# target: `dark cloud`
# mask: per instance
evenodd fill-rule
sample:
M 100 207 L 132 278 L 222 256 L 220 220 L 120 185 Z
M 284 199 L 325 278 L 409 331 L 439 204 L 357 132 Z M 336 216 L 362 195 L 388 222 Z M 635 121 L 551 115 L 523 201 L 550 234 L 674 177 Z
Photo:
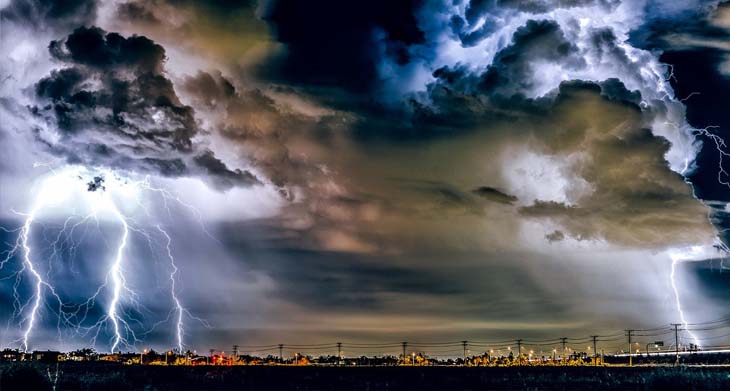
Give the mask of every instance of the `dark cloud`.
M 193 160 L 197 165 L 203 169 L 203 174 L 211 180 L 219 187 L 224 188 L 228 188 L 236 186 L 249 186 L 260 182 L 254 175 L 247 171 L 243 171 L 239 169 L 230 170 L 222 161 L 215 157 L 212 151 L 207 150 L 194 157 Z
M 81 27 L 64 39 L 50 42 L 49 50 L 53 58 L 69 66 L 55 71 L 35 84 L 35 91 L 42 104 L 32 108 L 33 113 L 47 120 L 50 126 L 58 130 L 60 140 L 48 139 L 42 129 L 38 129 L 38 136 L 54 154 L 64 157 L 68 162 L 95 166 L 99 165 L 120 169 L 154 173 L 168 176 L 201 175 L 220 187 L 243 186 L 260 183 L 250 172 L 230 169 L 210 151 L 195 145 L 194 137 L 200 133 L 192 108 L 181 103 L 170 80 L 163 74 L 165 51 L 161 46 L 142 36 L 125 37 L 116 33 L 108 33 L 96 27 L 87 28 Z
M 517 9 L 521 11 L 536 13 L 543 13 L 562 8 L 567 8 L 591 6 L 599 6 L 607 10 L 615 7 L 620 4 L 620 0 L 526 0 L 502 0 L 498 2 L 500 6 Z
M 630 37 L 630 42 L 637 47 L 659 49 L 672 51 L 699 48 L 713 49 L 713 44 L 726 39 L 728 35 L 727 11 L 730 7 L 729 2 L 721 2 L 715 7 L 708 2 L 707 6 L 688 10 L 681 15 L 667 15 L 659 13 L 648 19 L 646 23 L 631 32 Z
M 345 2 L 330 0 L 320 0 L 306 3 L 294 1 L 277 1 L 269 6 L 264 18 L 270 25 L 275 39 L 285 45 L 285 51 L 260 68 L 264 77 L 296 84 L 315 85 L 319 88 L 330 86 L 341 87 L 349 91 L 364 92 L 370 91 L 376 86 L 378 79 L 377 67 L 382 55 L 393 57 L 399 64 L 410 61 L 409 45 L 424 42 L 423 32 L 418 28 L 415 12 L 420 6 L 420 0 L 394 2 L 389 1 Z
M 558 230 L 548 233 L 545 237 L 550 243 L 559 242 L 565 239 L 565 235 L 562 231 Z
M 515 196 L 505 193 L 495 188 L 486 186 L 480 186 L 471 192 L 487 200 L 503 204 L 512 204 L 518 200 Z
M 87 67 L 94 71 L 109 71 L 116 72 L 124 70 L 139 74 L 147 74 L 158 75 L 162 73 L 165 56 L 164 48 L 146 37 L 134 35 L 128 38 L 113 32 L 108 33 L 96 27 L 86 28 L 82 27 L 77 29 L 63 40 L 52 41 L 49 46 L 49 51 L 54 58 L 63 62 Z
M 452 188 L 445 186 L 439 186 L 428 189 L 428 190 L 433 193 L 432 196 L 438 204 L 446 206 L 462 206 L 469 205 L 471 202 L 465 194 Z
M 187 78 L 181 87 L 191 93 L 198 104 L 210 109 L 213 109 L 219 106 L 226 106 L 229 100 L 234 99 L 236 95 L 236 90 L 232 83 L 219 73 L 213 74 L 205 72 L 199 72 L 196 76 Z
M 130 2 L 120 3 L 117 9 L 117 14 L 122 20 L 133 21 L 137 23 L 154 24 L 164 23 L 155 15 L 154 11 L 149 8 L 150 4 L 149 2 Z
M 438 213 L 444 213 L 444 211 L 448 211 L 466 214 L 477 215 L 482 214 L 483 200 L 500 204 L 510 205 L 517 200 L 516 197 L 503 193 L 496 189 L 488 187 L 480 187 L 471 191 L 465 191 L 447 182 L 438 180 L 421 180 L 405 178 L 392 178 L 392 181 L 405 189 L 416 192 L 418 197 L 427 203 L 432 205 L 431 208 Z
M 512 43 L 497 53 L 492 63 L 485 71 L 478 73 L 471 70 L 467 66 L 443 67 L 435 70 L 433 74 L 436 80 L 428 86 L 428 102 L 424 103 L 417 100 L 411 101 L 415 124 L 429 124 L 433 126 L 455 129 L 469 129 L 486 120 L 495 120 L 518 117 L 523 117 L 527 113 L 538 113 L 549 108 L 552 97 L 548 96 L 536 99 L 529 99 L 525 97 L 534 84 L 532 65 L 535 61 L 557 62 L 566 67 L 579 68 L 585 64 L 575 45 L 567 40 L 558 24 L 553 21 L 539 20 L 529 20 L 525 25 L 517 29 L 513 36 Z
M 506 96 L 510 96 L 527 90 L 532 87 L 529 83 L 533 80 L 530 76 L 531 70 L 530 64 L 539 60 L 554 62 L 559 62 L 567 67 L 577 68 L 585 64 L 582 57 L 578 55 L 578 49 L 574 44 L 566 39 L 560 27 L 556 22 L 544 20 L 539 21 L 531 20 L 516 30 L 511 45 L 497 53 L 486 73 L 482 75 L 478 88 L 483 91 Z
M 503 26 L 504 21 L 509 19 L 508 16 L 521 12 L 533 14 L 546 13 L 556 9 L 592 6 L 598 6 L 608 12 L 620 4 L 619 0 L 531 0 L 527 1 L 519 0 L 470 0 L 466 6 L 463 17 L 458 15 L 451 16 L 450 24 L 451 30 L 459 39 L 462 46 L 467 47 L 474 46 Z
M 630 106 L 638 106 L 641 102 L 641 94 L 638 90 L 630 91 L 625 86 L 618 78 L 611 78 L 599 83 L 601 95 L 610 100 L 624 103 Z
M 305 102 L 297 100 L 295 92 L 286 88 L 270 89 L 266 91 L 255 88 L 236 88 L 232 82 L 219 73 L 200 72 L 196 76 L 186 78 L 181 85 L 181 90 L 188 94 L 194 105 L 211 117 L 217 130 L 229 140 L 243 147 L 252 164 L 264 173 L 270 181 L 288 194 L 287 188 L 297 186 L 314 189 L 318 187 L 323 168 L 314 163 L 321 148 L 315 144 L 322 143 L 326 144 L 335 137 L 333 132 L 341 125 L 337 114 L 329 111 L 317 111 L 309 112 Z M 277 101 L 273 96 L 285 100 L 289 97 L 295 100 L 287 103 Z

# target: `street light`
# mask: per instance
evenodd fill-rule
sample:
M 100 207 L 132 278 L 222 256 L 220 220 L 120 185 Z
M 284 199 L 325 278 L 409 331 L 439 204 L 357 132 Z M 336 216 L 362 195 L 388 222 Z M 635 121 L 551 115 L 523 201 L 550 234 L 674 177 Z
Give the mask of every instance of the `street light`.
M 140 365 L 143 365 L 143 355 L 147 353 L 147 349 L 145 348 L 140 354 Z
M 662 341 L 654 341 L 653 344 L 655 349 L 659 349 L 659 347 L 664 346 L 664 342 Z M 647 343 L 646 345 L 646 349 L 647 359 L 649 356 L 649 345 L 652 345 L 652 343 Z

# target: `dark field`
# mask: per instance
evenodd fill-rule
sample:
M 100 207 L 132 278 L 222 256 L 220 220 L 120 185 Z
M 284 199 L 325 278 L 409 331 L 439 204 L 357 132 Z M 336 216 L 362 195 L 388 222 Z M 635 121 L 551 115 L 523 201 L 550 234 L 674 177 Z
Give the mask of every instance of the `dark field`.
M 712 367 L 622 367 L 602 368 L 580 367 L 483 368 L 438 367 L 316 367 L 239 366 L 235 367 L 131 366 L 96 363 L 66 363 L 61 365 L 56 390 L 395 390 L 630 390 L 730 390 L 730 368 Z M 51 390 L 48 371 L 53 375 L 56 367 L 36 364 L 2 364 L 0 378 L 0 390 Z

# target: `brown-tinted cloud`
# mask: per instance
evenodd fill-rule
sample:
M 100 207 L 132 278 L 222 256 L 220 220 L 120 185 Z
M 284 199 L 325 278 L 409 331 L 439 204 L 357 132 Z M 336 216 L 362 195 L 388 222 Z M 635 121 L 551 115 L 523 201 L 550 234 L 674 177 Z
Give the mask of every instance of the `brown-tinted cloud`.
M 492 187 L 486 186 L 482 186 L 473 190 L 472 192 L 477 195 L 485 199 L 495 202 L 505 204 L 512 204 L 518 200 L 518 198 L 512 195 L 503 192 L 499 190 Z
M 241 87 L 219 74 L 202 73 L 186 80 L 183 88 L 197 107 L 206 107 L 208 116 L 217 119 L 216 128 L 289 198 L 290 204 L 281 215 L 283 227 L 306 247 L 355 252 L 399 252 L 426 246 L 446 248 L 468 244 L 476 247 L 511 246 L 507 238 L 517 236 L 521 225 L 530 220 L 559 226 L 564 236 L 584 240 L 603 240 L 621 246 L 655 247 L 699 242 L 713 236 L 703 205 L 692 197 L 691 190 L 680 175 L 670 170 L 664 156 L 670 145 L 647 128 L 653 112 L 637 107 L 637 93 L 626 90 L 621 83 L 613 79 L 601 84 L 577 82 L 564 83 L 552 96 L 535 101 L 525 100 L 506 117 L 493 106 L 476 105 L 464 112 L 468 126 L 447 137 L 428 137 L 403 144 L 357 138 L 352 129 L 369 126 L 370 117 L 322 109 L 290 89 L 263 90 Z M 519 156 L 509 155 L 506 150 L 522 151 L 552 159 L 566 159 L 562 169 L 568 201 L 541 200 L 539 189 L 534 199 L 514 196 L 522 174 L 509 169 Z M 439 113 L 449 113 L 465 99 L 479 99 L 478 93 L 456 93 L 440 97 L 429 120 L 417 123 L 427 133 L 430 126 L 443 127 Z M 444 220 L 459 223 L 443 225 Z
M 680 175 L 670 170 L 664 157 L 669 148 L 669 143 L 646 128 L 644 116 L 650 116 L 631 103 L 608 100 L 589 88 L 565 88 L 562 92 L 547 122 L 543 124 L 536 147 L 548 154 L 576 154 L 579 158 L 570 168 L 572 175 L 586 181 L 591 190 L 578 196 L 569 204 L 536 200 L 531 205 L 521 208 L 520 212 L 526 216 L 557 221 L 568 234 L 580 239 L 603 239 L 610 242 L 633 246 L 655 246 L 699 242 L 713 234 L 707 218 L 705 206 L 693 198 L 690 187 Z
M 156 0 L 148 1 L 130 0 L 119 3 L 113 13 L 114 18 L 110 22 L 115 28 L 143 33 L 168 46 L 194 53 L 219 66 L 244 67 L 255 64 L 278 46 L 269 37 L 269 30 L 265 22 L 257 16 L 257 2 L 251 1 L 202 2 L 185 0 Z

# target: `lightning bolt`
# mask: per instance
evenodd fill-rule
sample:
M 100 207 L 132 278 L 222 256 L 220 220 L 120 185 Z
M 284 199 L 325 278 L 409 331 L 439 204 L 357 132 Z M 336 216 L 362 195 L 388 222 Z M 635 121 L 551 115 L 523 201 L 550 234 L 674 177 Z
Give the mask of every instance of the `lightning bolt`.
M 126 289 L 126 280 L 122 269 L 124 258 L 124 250 L 127 244 L 129 233 L 129 226 L 123 216 L 116 207 L 112 206 L 112 210 L 119 219 L 123 227 L 122 235 L 109 274 L 111 276 L 113 288 L 113 295 L 108 312 L 108 316 L 113 325 L 114 331 L 114 339 L 110 350 L 114 352 L 123 340 L 120 330 L 120 323 L 124 323 L 125 327 L 128 328 L 128 324 L 122 319 L 118 318 L 118 308 L 121 294 L 123 289 Z
M 678 263 L 682 261 L 681 257 L 674 254 L 670 254 L 672 260 L 670 278 L 671 284 L 674 294 L 675 307 L 679 315 L 683 327 L 687 332 L 695 345 L 700 346 L 699 340 L 697 336 L 689 329 L 689 324 L 685 316 L 682 306 L 680 298 L 680 293 L 676 281 L 676 271 Z
M 186 310 L 182 306 L 176 291 L 176 276 L 178 272 L 178 269 L 175 263 L 171 248 L 171 238 L 167 232 L 158 224 L 156 227 L 166 239 L 166 251 L 171 265 L 172 271 L 169 277 L 171 285 L 171 296 L 176 308 L 176 331 L 178 352 L 183 353 L 183 314 Z
M 31 257 L 31 247 L 29 244 L 29 238 L 32 225 L 40 205 L 37 204 L 28 216 L 23 226 L 20 237 L 24 254 L 23 257 L 23 268 L 21 271 L 27 270 L 36 281 L 33 295 L 32 306 L 26 319 L 26 327 L 22 337 L 22 346 L 24 351 L 28 351 L 28 340 L 35 324 L 42 301 L 43 291 L 44 287 L 48 288 L 56 298 L 58 296 L 52 286 L 45 281 L 41 275 L 36 269 Z
M 138 335 L 148 335 L 160 322 L 156 323 L 141 334 L 135 330 L 144 326 L 134 313 L 142 313 L 145 309 L 138 300 L 138 295 L 128 283 L 129 261 L 126 251 L 135 234 L 146 239 L 152 252 L 157 242 L 152 235 L 117 206 L 115 196 L 127 192 L 134 193 L 137 204 L 142 206 L 147 217 L 153 217 L 139 194 L 144 191 L 160 196 L 169 215 L 173 216 L 168 203 L 176 203 L 194 212 L 205 234 L 212 237 L 204 227 L 201 214 L 194 208 L 166 189 L 153 187 L 149 177 L 141 181 L 122 180 L 110 172 L 104 170 L 102 176 L 95 175 L 87 193 L 82 193 L 85 202 L 91 204 L 91 212 L 84 216 L 77 215 L 74 210 L 66 219 L 53 240 L 48 240 L 50 252 L 47 269 L 44 275 L 34 257 L 42 257 L 42 252 L 37 252 L 32 227 L 42 225 L 44 238 L 47 227 L 41 223 L 39 216 L 48 208 L 64 204 L 65 188 L 79 186 L 77 182 L 69 183 L 68 177 L 82 177 L 79 173 L 87 174 L 93 171 L 66 169 L 59 174 L 51 169 L 52 174 L 43 181 L 29 213 L 12 212 L 25 218 L 21 227 L 14 229 L 0 228 L 4 232 L 17 235 L 14 244 L 0 254 L 0 270 L 6 268 L 13 259 L 18 258 L 19 267 L 10 276 L 2 277 L 0 281 L 13 278 L 14 313 L 7 323 L 17 318 L 22 329 L 20 338 L 16 341 L 24 351 L 28 351 L 33 334 L 45 304 L 57 317 L 58 336 L 62 338 L 65 326 L 78 336 L 89 337 L 93 347 L 104 329 L 111 333 L 110 350 L 114 352 L 134 346 L 141 341 Z M 71 257 L 71 272 L 78 275 L 73 266 L 77 244 L 75 231 L 83 226 L 82 238 L 86 236 L 91 222 L 95 222 L 99 233 L 101 216 L 111 217 L 119 227 L 119 235 L 107 242 L 106 235 L 101 235 L 105 243 L 114 242 L 112 255 L 103 280 L 91 295 L 79 303 L 65 303 L 56 288 L 51 284 L 54 260 L 62 258 L 64 248 Z M 206 321 L 193 315 L 183 306 L 177 285 L 179 271 L 172 250 L 172 238 L 162 226 L 158 223 L 155 227 L 164 241 L 164 248 L 171 270 L 169 277 L 171 299 L 174 307 L 163 322 L 168 321 L 174 312 L 175 343 L 180 352 L 184 346 L 184 324 L 186 318 L 197 320 L 206 327 L 211 327 Z M 89 325 L 90 311 L 105 297 L 107 302 L 104 315 Z M 20 288 L 28 277 L 31 281 L 32 294 L 25 300 Z M 46 298 L 58 306 L 49 307 Z
M 704 128 L 691 128 L 692 133 L 696 136 L 703 136 L 712 141 L 718 154 L 718 162 L 717 179 L 718 183 L 730 188 L 730 184 L 728 172 L 724 167 L 724 159 L 730 155 L 726 150 L 727 146 L 723 138 L 713 132 L 714 129 L 719 129 L 719 126 L 708 126 Z M 671 263 L 670 281 L 674 295 L 675 308 L 680 318 L 681 323 L 689 335 L 695 345 L 700 346 L 699 339 L 696 334 L 691 331 L 681 303 L 680 292 L 677 283 L 676 273 L 678 264 L 688 259 L 675 253 L 670 253 Z M 690 185 L 694 198 L 698 199 L 693 185 L 687 176 L 690 166 L 690 160 L 688 157 L 680 174 L 684 177 L 686 182 Z M 718 237 L 715 247 L 724 255 L 730 253 L 730 248 Z M 678 81 L 675 76 L 673 66 L 667 65 L 669 75 L 667 81 Z M 699 92 L 692 92 L 684 98 L 677 99 L 680 103 L 684 103 L 694 96 L 702 94 Z M 689 253 L 697 253 L 697 247 L 694 247 Z M 721 259 L 721 268 L 724 268 L 724 261 Z M 679 128 L 678 124 L 669 122 L 676 127 Z M 711 218 L 711 214 L 708 214 L 708 218 Z
M 41 193 L 29 213 L 25 214 L 12 211 L 17 214 L 25 216 L 25 220 L 14 245 L 0 262 L 0 270 L 19 252 L 22 252 L 22 266 L 14 275 L 16 280 L 13 286 L 14 306 L 14 316 L 22 316 L 20 323 L 25 325 L 20 342 L 23 350 L 28 351 L 28 341 L 39 316 L 44 290 L 48 290 L 59 303 L 59 311 L 63 308 L 63 303 L 53 286 L 45 280 L 37 269 L 32 257 L 32 248 L 30 244 L 31 229 L 36 219 L 36 216 L 49 200 Z M 25 271 L 34 279 L 33 293 L 28 301 L 22 304 L 18 290 Z M 2 229 L 6 232 L 14 232 L 10 230 Z M 30 310 L 26 310 L 30 304 Z
M 718 170 L 717 179 L 720 184 L 730 188 L 730 182 L 722 177 L 728 177 L 728 173 L 724 167 L 724 158 L 730 156 L 725 150 L 727 147 L 723 138 L 712 132 L 713 128 L 718 130 L 719 126 L 708 126 L 704 128 L 693 129 L 697 134 L 704 136 L 713 141 L 715 148 L 718 153 Z

